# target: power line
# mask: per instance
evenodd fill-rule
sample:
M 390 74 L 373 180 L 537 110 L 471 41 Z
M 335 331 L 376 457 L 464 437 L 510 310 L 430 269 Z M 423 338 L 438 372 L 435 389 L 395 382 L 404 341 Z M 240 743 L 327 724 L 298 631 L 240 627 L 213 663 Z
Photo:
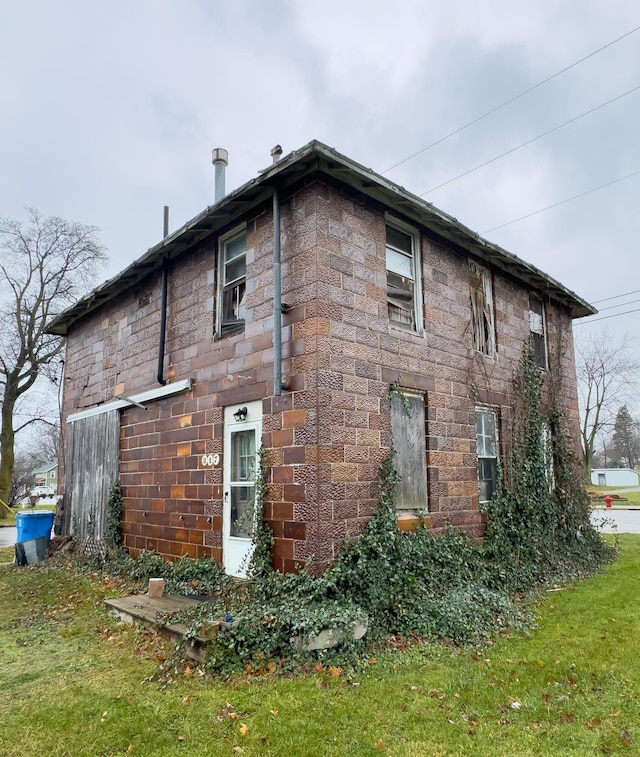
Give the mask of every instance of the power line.
M 596 187 L 590 189 L 578 194 L 532 212 L 497 226 L 482 231 L 481 234 L 486 234 L 497 230 L 534 216 L 541 213 L 572 201 L 579 198 L 595 192 L 640 174 L 640 169 L 624 176 L 618 178 Z
M 605 311 L 622 307 L 625 307 L 640 302 L 640 299 L 635 299 L 637 300 L 634 300 L 603 308 L 599 308 L 599 313 L 601 313 Z
M 530 144 L 563 128 L 628 95 L 640 89 L 640 84 L 630 90 L 596 106 L 587 111 L 564 122 L 524 142 L 519 145 L 508 150 L 493 158 L 482 163 L 420 194 L 421 197 L 431 192 L 433 192 L 494 162 Z
M 603 302 L 608 301 L 613 299 L 617 299 L 634 294 L 640 293 L 640 290 L 633 290 L 633 291 L 601 299 L 592 301 L 594 305 L 599 302 Z
M 589 325 L 596 322 L 619 316 L 640 312 L 640 308 L 631 310 L 620 313 L 612 314 L 591 320 L 587 321 L 581 321 L 580 323 L 576 323 L 576 325 Z M 584 316 L 584 318 L 590 318 L 590 316 Z
M 634 33 L 640 30 L 640 25 L 576 61 L 518 94 L 506 101 L 451 132 L 425 147 L 381 172 L 383 175 L 452 137 L 463 131 L 519 99 L 590 58 Z

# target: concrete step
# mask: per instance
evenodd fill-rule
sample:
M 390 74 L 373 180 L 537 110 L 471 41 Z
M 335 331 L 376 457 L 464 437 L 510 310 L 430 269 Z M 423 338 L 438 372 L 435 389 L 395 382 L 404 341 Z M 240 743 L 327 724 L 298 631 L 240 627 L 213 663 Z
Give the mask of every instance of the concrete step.
M 131 624 L 137 623 L 145 627 L 158 631 L 177 644 L 183 641 L 186 628 L 184 624 L 165 622 L 168 616 L 201 604 L 203 600 L 177 595 L 167 595 L 160 597 L 151 597 L 147 594 L 143 594 L 105 600 L 109 614 Z M 207 649 L 208 638 L 198 638 L 185 644 L 185 653 L 191 658 L 201 662 L 206 662 L 208 656 Z

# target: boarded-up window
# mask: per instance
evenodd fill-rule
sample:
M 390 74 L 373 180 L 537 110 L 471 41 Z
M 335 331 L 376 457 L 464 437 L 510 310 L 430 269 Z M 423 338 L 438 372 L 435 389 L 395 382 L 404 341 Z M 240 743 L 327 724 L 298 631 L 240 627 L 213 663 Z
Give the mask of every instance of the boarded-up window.
M 543 302 L 542 298 L 535 294 L 529 293 L 529 309 L 530 345 L 533 357 L 537 365 L 543 369 L 547 369 L 547 357 L 545 331 L 544 312 Z
M 394 461 L 396 470 L 400 478 L 396 488 L 395 501 L 397 510 L 414 510 L 427 511 L 426 437 L 425 416 L 425 399 L 422 393 L 402 391 L 401 396 L 394 392 L 391 401 L 391 428 L 395 453 Z
M 487 408 L 476 408 L 476 431 L 477 447 L 479 494 L 479 502 L 487 502 L 491 499 L 496 489 L 498 481 L 498 447 L 497 424 L 497 414 L 494 410 Z
M 417 299 L 420 293 L 419 288 L 416 235 L 387 223 L 386 230 L 386 254 L 388 314 L 390 323 L 398 327 L 409 330 L 416 331 L 420 320 L 420 312 Z
M 469 276 L 472 335 L 474 349 L 484 354 L 491 356 L 495 356 L 495 338 L 493 310 L 492 285 L 490 271 L 476 262 L 469 260 Z
M 219 277 L 220 285 L 218 294 L 220 301 L 218 312 L 219 324 L 218 332 L 220 337 L 243 330 L 245 318 L 246 282 L 246 231 L 242 230 L 223 239 L 220 244 L 219 261 Z
M 63 533 L 72 533 L 76 539 L 83 540 L 88 538 L 99 540 L 103 538 L 105 509 L 111 487 L 119 476 L 119 439 L 120 417 L 119 409 L 83 418 L 68 424 L 65 448 L 65 471 Z

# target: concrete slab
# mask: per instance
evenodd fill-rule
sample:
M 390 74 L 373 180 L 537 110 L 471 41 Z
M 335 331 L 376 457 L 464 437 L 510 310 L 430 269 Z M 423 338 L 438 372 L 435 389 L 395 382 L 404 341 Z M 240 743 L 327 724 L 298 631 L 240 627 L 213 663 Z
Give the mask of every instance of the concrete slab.
M 130 624 L 138 623 L 146 627 L 154 629 L 166 636 L 176 643 L 182 642 L 187 627 L 183 624 L 165 622 L 168 616 L 201 604 L 203 600 L 177 595 L 165 595 L 157 598 L 144 594 L 104 600 L 110 615 L 117 617 Z M 207 648 L 207 639 L 196 639 L 185 644 L 185 653 L 191 658 L 205 663 L 208 657 Z
M 155 598 L 145 594 L 105 600 L 110 614 L 118 616 L 126 622 L 141 622 L 151 626 L 164 625 L 163 620 L 166 616 L 202 604 L 197 600 L 189 597 L 177 595 L 167 595 Z

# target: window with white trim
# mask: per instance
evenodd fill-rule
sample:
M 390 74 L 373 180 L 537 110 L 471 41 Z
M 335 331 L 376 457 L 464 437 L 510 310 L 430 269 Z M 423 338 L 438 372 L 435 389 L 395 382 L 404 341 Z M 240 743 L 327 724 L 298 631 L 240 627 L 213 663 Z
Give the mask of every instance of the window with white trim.
M 493 304 L 491 275 L 488 269 L 474 261 L 469 260 L 469 279 L 473 348 L 478 351 L 489 356 L 494 356 L 496 352 Z
M 541 431 L 541 445 L 542 443 L 545 470 L 549 491 L 552 492 L 555 486 L 555 469 L 553 453 L 553 440 L 551 428 L 549 422 L 543 420 Z
M 534 293 L 529 293 L 529 326 L 530 330 L 529 343 L 534 360 L 539 367 L 545 369 L 547 368 L 547 357 L 545 327 L 544 310 L 542 297 Z
M 246 229 L 229 233 L 219 241 L 218 290 L 218 304 L 217 313 L 218 323 L 217 332 L 218 336 L 224 336 L 244 329 L 245 315 L 246 283 Z
M 497 487 L 499 467 L 498 462 L 498 438 L 497 415 L 496 411 L 489 408 L 476 407 L 476 432 L 477 448 L 479 495 L 480 502 L 490 501 Z
M 400 222 L 387 219 L 386 233 L 387 300 L 389 323 L 396 327 L 415 332 L 422 332 L 422 319 L 419 244 L 419 234 L 414 230 Z

